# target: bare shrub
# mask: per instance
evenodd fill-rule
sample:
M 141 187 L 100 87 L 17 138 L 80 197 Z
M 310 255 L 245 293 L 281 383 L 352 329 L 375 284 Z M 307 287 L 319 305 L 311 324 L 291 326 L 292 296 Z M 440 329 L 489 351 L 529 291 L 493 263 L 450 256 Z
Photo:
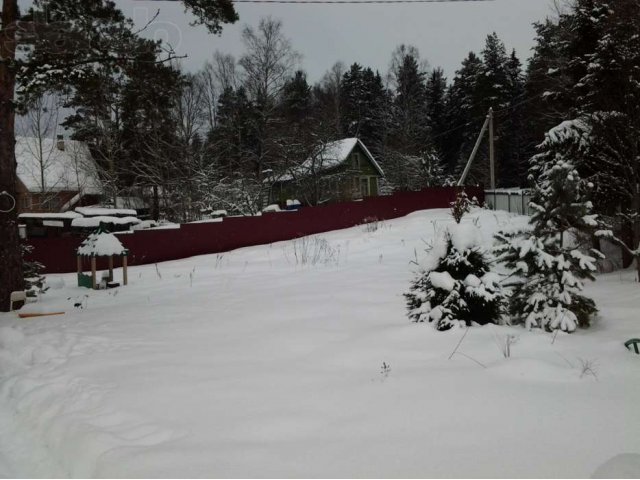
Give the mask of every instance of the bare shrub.
M 368 233 L 372 233 L 376 232 L 379 228 L 380 226 L 380 222 L 378 218 L 376 217 L 366 217 L 363 221 L 364 228 L 364 232 Z
M 580 377 L 581 379 L 587 375 L 591 375 L 596 381 L 598 380 L 597 371 L 597 362 L 594 360 L 578 358 L 580 365 L 581 372 Z
M 512 346 L 519 340 L 519 336 L 508 334 L 503 336 L 494 335 L 494 339 L 497 346 L 504 358 L 510 358 L 511 354 Z
M 314 266 L 318 264 L 339 264 L 339 248 L 333 247 L 327 240 L 322 237 L 310 237 L 301 237 L 292 241 L 293 255 L 296 265 L 305 266 L 309 265 Z

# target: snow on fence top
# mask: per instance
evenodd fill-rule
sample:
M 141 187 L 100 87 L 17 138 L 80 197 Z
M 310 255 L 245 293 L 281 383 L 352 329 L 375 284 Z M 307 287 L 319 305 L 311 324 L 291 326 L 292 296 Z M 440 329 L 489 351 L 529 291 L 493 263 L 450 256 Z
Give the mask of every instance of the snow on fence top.
M 86 217 L 105 216 L 111 216 L 115 217 L 122 216 L 131 216 L 135 217 L 137 214 L 136 210 L 130 209 L 113 209 L 109 208 L 89 207 L 78 207 L 74 210 L 78 213 Z
M 99 230 L 89 235 L 89 236 L 85 239 L 77 250 L 77 254 L 81 256 L 114 256 L 127 255 L 128 251 L 116 237 L 115 235 L 101 230 Z

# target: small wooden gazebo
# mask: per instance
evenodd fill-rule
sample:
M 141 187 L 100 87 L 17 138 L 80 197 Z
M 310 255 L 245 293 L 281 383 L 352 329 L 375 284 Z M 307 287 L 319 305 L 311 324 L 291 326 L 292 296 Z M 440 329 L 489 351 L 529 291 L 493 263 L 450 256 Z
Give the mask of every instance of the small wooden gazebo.
M 128 281 L 127 268 L 127 261 L 128 251 L 116 237 L 101 226 L 85 239 L 77 250 L 78 285 L 89 288 L 95 289 L 99 288 L 96 276 L 97 257 L 108 257 L 108 262 L 109 274 L 108 281 L 113 283 L 114 257 L 121 257 L 122 261 L 123 275 L 123 285 L 127 285 Z M 90 276 L 83 273 L 83 258 L 90 258 L 91 274 Z

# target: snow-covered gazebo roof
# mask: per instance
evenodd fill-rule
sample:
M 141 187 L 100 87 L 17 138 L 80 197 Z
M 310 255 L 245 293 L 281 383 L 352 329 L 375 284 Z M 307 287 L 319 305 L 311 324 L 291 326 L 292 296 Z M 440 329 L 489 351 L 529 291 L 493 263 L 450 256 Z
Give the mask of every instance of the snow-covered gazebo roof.
M 92 233 L 85 239 L 77 250 L 78 256 L 99 257 L 122 256 L 128 255 L 128 251 L 117 238 L 115 235 L 100 228 Z

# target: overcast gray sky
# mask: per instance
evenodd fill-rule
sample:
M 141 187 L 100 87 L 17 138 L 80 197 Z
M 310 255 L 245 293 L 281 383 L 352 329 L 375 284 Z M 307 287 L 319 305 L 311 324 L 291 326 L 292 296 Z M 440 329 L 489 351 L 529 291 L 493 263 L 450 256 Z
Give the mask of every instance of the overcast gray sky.
M 320 4 L 307 5 L 285 4 L 235 4 L 241 19 L 235 25 L 225 26 L 221 37 L 208 34 L 205 28 L 189 26 L 190 17 L 186 15 L 181 3 L 137 0 L 115 0 L 124 13 L 141 25 L 147 22 L 159 8 L 160 13 L 154 24 L 148 31 L 148 35 L 156 35 L 170 40 L 179 53 L 189 55 L 182 62 L 186 70 L 198 70 L 216 49 L 239 56 L 242 52 L 241 29 L 244 24 L 256 25 L 261 17 L 270 15 L 283 21 L 285 34 L 303 56 L 302 66 L 308 73 L 311 81 L 317 81 L 338 59 L 349 65 L 355 61 L 386 73 L 393 48 L 402 43 L 415 45 L 430 65 L 443 67 L 450 80 L 469 50 L 480 52 L 487 34 L 496 31 L 509 49 L 515 48 L 523 63 L 529 57 L 534 37 L 532 23 L 552 14 L 552 0 L 498 0 L 483 2 L 466 2 L 378 5 L 374 4 L 348 5 Z

